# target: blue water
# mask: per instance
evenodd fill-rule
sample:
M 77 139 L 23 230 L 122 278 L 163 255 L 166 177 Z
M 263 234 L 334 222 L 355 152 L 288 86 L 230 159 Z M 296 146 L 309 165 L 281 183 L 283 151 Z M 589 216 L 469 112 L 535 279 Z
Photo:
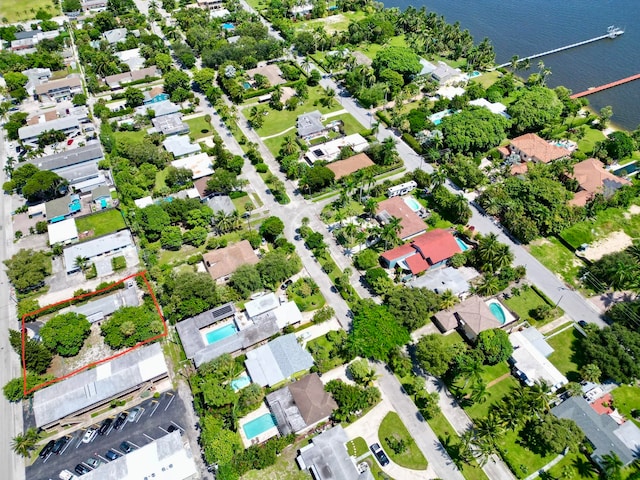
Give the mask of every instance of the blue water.
M 404 202 L 408 205 L 411 210 L 415 212 L 419 211 L 422 207 L 420 203 L 412 197 L 404 197 Z
M 441 119 L 437 119 L 433 121 L 433 124 L 437 126 L 440 125 L 442 120 Z
M 244 82 L 243 85 L 244 89 L 247 90 L 251 88 L 251 84 L 247 82 Z
M 477 43 L 487 36 L 494 46 L 498 63 L 508 62 L 514 54 L 523 57 L 605 34 L 609 24 L 625 28 L 625 34 L 614 40 L 607 39 L 533 60 L 529 71 L 520 71 L 518 75 L 527 76 L 537 71 L 538 60 L 553 71 L 547 82 L 552 87 L 564 85 L 576 92 L 629 76 L 640 72 L 637 48 L 640 43 L 640 29 L 637 24 L 640 17 L 640 0 L 468 0 L 385 0 L 385 6 L 403 9 L 411 5 L 417 8 L 426 5 L 427 10 L 444 16 L 450 24 L 459 21 L 462 28 L 468 28 Z M 635 81 L 585 97 L 596 111 L 607 105 L 611 105 L 614 111 L 613 122 L 629 129 L 635 129 L 640 122 L 640 81 Z
M 630 175 L 634 173 L 640 169 L 640 167 L 637 162 L 633 162 L 629 164 L 628 164 L 613 171 L 612 173 L 618 176 L 622 176 L 622 171 L 626 172 L 626 175 Z
M 227 30 L 231 30 L 235 28 L 235 25 L 232 23 L 224 23 L 223 25 L 222 23 L 222 28 L 223 28 Z
M 480 76 L 480 72 L 474 70 L 474 71 L 469 74 L 469 78 L 474 78 Z
M 105 199 L 101 199 L 101 207 L 104 208 L 102 209 L 107 208 L 107 200 Z
M 499 304 L 495 303 L 489 303 L 489 308 L 491 312 L 496 318 L 500 323 L 502 325 L 504 325 L 506 321 L 506 316 L 502 308 Z
M 233 335 L 239 331 L 233 323 L 232 323 L 212 331 L 206 334 L 206 337 L 208 344 L 211 344 Z
M 231 386 L 234 391 L 238 391 L 247 386 L 251 383 L 251 381 L 250 377 L 245 375 L 231 381 Z
M 469 249 L 468 245 L 463 242 L 460 238 L 456 237 L 456 241 L 458 245 L 463 252 Z
M 250 421 L 243 425 L 243 430 L 248 440 L 254 438 L 268 430 L 278 425 L 277 424 L 271 413 L 267 413 L 255 419 Z

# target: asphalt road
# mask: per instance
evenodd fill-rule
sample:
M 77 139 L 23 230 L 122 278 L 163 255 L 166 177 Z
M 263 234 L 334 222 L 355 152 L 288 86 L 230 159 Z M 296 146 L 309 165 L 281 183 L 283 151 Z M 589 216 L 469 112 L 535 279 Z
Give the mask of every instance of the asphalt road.
M 67 469 L 73 473 L 77 464 L 85 462 L 89 457 L 93 457 L 105 463 L 108 461 L 105 457 L 106 452 L 111 449 L 123 454 L 119 444 L 126 440 L 139 448 L 168 433 L 168 426 L 173 425 L 182 430 L 187 429 L 185 407 L 180 397 L 174 392 L 166 392 L 158 400 L 150 399 L 143 402 L 139 405 L 145 409 L 135 422 L 127 422 L 118 430 L 113 429 L 113 423 L 106 435 L 98 436 L 90 443 L 82 443 L 82 438 L 86 429 L 77 430 L 71 435 L 72 439 L 67 443 L 62 453 L 58 455 L 51 454 L 45 459 L 38 458 L 31 466 L 26 469 L 26 479 L 31 480 L 48 480 L 57 477 L 60 471 Z

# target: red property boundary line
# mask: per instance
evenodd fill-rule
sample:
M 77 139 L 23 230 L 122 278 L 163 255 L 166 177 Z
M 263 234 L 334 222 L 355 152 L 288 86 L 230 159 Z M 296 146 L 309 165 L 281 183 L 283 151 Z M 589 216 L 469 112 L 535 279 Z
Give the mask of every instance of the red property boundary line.
M 128 276 L 100 290 L 83 294 L 75 297 L 51 304 L 34 311 L 26 313 L 22 317 L 22 326 L 21 330 L 22 336 L 22 349 L 23 391 L 25 397 L 30 394 L 40 389 L 68 378 L 83 371 L 114 359 L 124 355 L 146 344 L 167 336 L 168 332 L 167 324 L 152 288 L 146 276 L 146 271 L 142 271 Z M 164 331 L 160 334 L 143 341 L 121 352 L 101 360 L 96 361 L 75 370 L 65 375 L 37 385 L 27 391 L 27 376 L 25 352 L 25 344 L 27 337 L 25 323 L 25 319 L 31 315 L 39 313 L 50 308 L 58 305 L 98 294 L 112 289 L 117 285 L 121 284 L 128 280 L 139 276 L 142 278 L 154 303 L 164 327 Z

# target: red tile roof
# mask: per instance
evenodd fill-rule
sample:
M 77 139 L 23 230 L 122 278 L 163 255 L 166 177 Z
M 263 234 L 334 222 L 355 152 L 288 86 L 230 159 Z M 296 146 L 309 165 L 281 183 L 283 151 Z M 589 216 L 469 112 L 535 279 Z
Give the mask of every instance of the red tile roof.
M 402 228 L 398 236 L 403 240 L 418 234 L 426 230 L 426 225 L 422 219 L 405 203 L 402 197 L 393 197 L 379 203 L 377 210 L 377 215 L 384 211 L 385 211 L 391 216 L 400 219 Z
M 607 406 L 604 406 L 603 403 L 608 403 L 606 404 L 611 405 L 613 400 L 611 394 L 607 393 L 607 394 L 599 398 L 592 403 L 591 407 L 600 415 L 613 413 L 613 409 Z
M 593 195 L 597 193 L 604 193 L 605 185 L 609 186 L 609 195 L 617 188 L 632 184 L 627 180 L 617 176 L 603 168 L 603 163 L 596 159 L 590 158 L 578 163 L 574 165 L 572 177 L 576 179 L 580 186 L 580 191 L 575 194 L 573 199 L 568 203 L 575 206 L 584 206 Z
M 411 244 L 406 244 L 399 246 L 385 252 L 381 256 L 388 261 L 392 261 L 405 256 L 415 253 L 415 250 Z
M 450 231 L 441 229 L 434 229 L 419 236 L 413 239 L 412 243 L 422 254 L 427 261 L 432 265 L 436 264 L 451 257 L 455 254 L 462 251 L 454 236 Z
M 519 163 L 512 166 L 510 170 L 511 175 L 518 175 L 526 173 L 528 170 L 528 166 L 526 162 L 522 163 Z
M 335 161 L 326 165 L 335 175 L 335 180 L 338 180 L 361 169 L 374 165 L 374 162 L 364 153 L 360 153 L 346 159 Z
M 420 254 L 416 254 L 409 257 L 405 260 L 412 274 L 416 275 L 430 268 L 429 264 Z
M 565 149 L 549 143 L 537 135 L 532 133 L 528 133 L 511 140 L 512 149 L 514 147 L 527 156 L 526 160 L 535 160 L 544 163 L 548 163 L 554 160 L 569 156 L 571 154 Z

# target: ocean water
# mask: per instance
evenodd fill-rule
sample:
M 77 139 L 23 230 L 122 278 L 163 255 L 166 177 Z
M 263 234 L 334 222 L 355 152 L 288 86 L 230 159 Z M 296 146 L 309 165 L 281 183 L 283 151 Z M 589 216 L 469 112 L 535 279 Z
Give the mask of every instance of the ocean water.
M 425 0 L 385 0 L 385 6 L 404 9 L 410 5 L 419 8 L 424 5 L 429 10 L 444 16 L 450 24 L 457 21 L 471 32 L 477 42 L 488 36 L 494 45 L 498 64 L 508 62 L 514 54 L 523 57 L 606 34 L 608 25 L 615 25 L 625 29 L 625 34 L 614 40 L 606 39 L 562 52 L 532 60 L 529 72 L 520 70 L 519 74 L 524 76 L 537 71 L 538 60 L 542 60 L 552 73 L 548 80 L 548 86 L 564 85 L 575 92 L 617 80 L 640 72 L 640 0 Z M 586 97 L 596 111 L 607 105 L 612 105 L 614 112 L 613 122 L 623 128 L 634 129 L 640 124 L 640 79 L 636 81 Z

